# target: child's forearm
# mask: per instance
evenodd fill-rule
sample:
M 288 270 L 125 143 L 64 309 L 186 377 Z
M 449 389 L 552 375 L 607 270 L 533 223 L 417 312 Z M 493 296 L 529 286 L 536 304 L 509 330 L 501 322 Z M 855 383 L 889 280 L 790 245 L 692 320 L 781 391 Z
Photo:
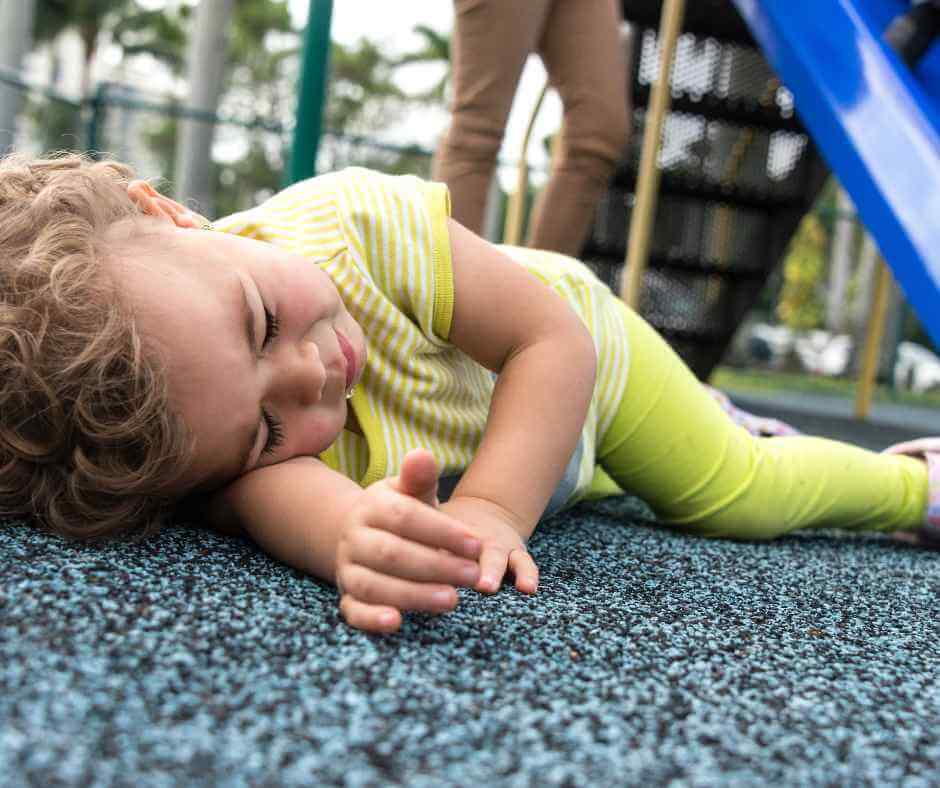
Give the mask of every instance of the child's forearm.
M 321 480 L 325 471 L 318 461 L 307 458 L 299 458 L 254 471 L 238 479 L 212 497 L 205 511 L 211 522 L 224 530 L 241 529 L 275 559 L 334 584 L 337 548 L 344 515 L 363 491 L 350 481 L 338 487 L 331 471 L 327 486 Z
M 583 323 L 571 312 L 558 316 L 558 331 L 519 351 L 505 363 L 499 374 L 483 439 L 476 455 L 454 492 L 454 497 L 463 496 L 484 499 L 504 509 L 524 538 L 530 536 L 562 476 L 579 439 L 594 388 L 596 371 L 596 353 L 592 338 Z
M 226 526 L 240 526 L 271 556 L 306 573 L 320 577 L 338 587 L 340 612 L 351 625 L 374 632 L 391 632 L 400 626 L 402 613 L 411 609 L 435 614 L 452 610 L 458 601 L 456 586 L 473 585 L 479 580 L 481 541 L 462 523 L 429 504 L 436 496 L 438 469 L 431 453 L 415 450 L 404 457 L 400 474 L 364 489 L 312 458 L 299 458 L 250 472 L 233 483 L 213 499 L 214 519 Z

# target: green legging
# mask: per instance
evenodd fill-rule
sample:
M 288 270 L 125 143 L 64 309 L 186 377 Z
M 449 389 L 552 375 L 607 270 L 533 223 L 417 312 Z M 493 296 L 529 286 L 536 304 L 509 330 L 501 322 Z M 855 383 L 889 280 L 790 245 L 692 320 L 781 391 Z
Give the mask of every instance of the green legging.
M 630 309 L 622 307 L 630 349 L 630 371 L 626 391 L 617 414 L 600 447 L 599 462 L 623 489 L 646 500 L 662 522 L 700 535 L 765 540 L 802 528 L 835 527 L 861 531 L 889 531 L 922 525 L 927 501 L 927 471 L 922 461 L 903 456 L 879 454 L 836 441 L 810 437 L 755 438 L 735 425 L 663 339 Z

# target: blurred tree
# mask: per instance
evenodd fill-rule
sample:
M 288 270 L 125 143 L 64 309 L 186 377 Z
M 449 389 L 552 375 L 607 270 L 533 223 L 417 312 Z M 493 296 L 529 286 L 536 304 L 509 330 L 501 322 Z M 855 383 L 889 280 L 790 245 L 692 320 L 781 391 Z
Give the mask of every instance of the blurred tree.
M 378 45 L 366 39 L 360 39 L 355 45 L 348 47 L 333 41 L 331 55 L 330 80 L 326 110 L 325 128 L 335 131 L 353 134 L 365 134 L 387 126 L 400 116 L 406 96 L 394 81 L 394 65 L 382 52 Z
M 451 42 L 450 36 L 439 32 L 425 25 L 416 25 L 412 31 L 422 39 L 422 45 L 419 49 L 396 58 L 391 62 L 395 69 L 413 64 L 432 65 L 444 65 L 444 70 L 441 77 L 426 90 L 415 94 L 410 94 L 411 98 L 436 104 L 443 104 L 446 99 L 446 92 L 450 79 L 450 64 Z
M 299 66 L 300 32 L 292 27 L 287 0 L 235 0 L 226 35 L 224 81 L 217 109 L 222 115 L 262 121 L 251 130 L 234 123 L 217 126 L 210 177 L 214 195 L 216 215 L 242 209 L 278 189 L 285 158 L 286 135 L 275 130 L 279 124 L 285 131 L 292 126 Z M 351 45 L 332 43 L 330 82 L 324 127 L 334 133 L 323 151 L 328 169 L 355 163 L 389 171 L 428 174 L 428 157 L 419 150 L 395 151 L 367 139 L 401 119 L 416 106 L 442 102 L 446 75 L 429 90 L 410 96 L 396 83 L 398 70 L 419 62 L 449 63 L 449 43 L 446 37 L 419 26 L 416 31 L 423 41 L 419 50 L 396 58 L 388 56 L 377 43 L 362 39 Z M 159 10 L 141 0 L 38 0 L 37 16 L 44 20 L 38 38 L 48 43 L 67 28 L 81 31 L 88 75 L 102 31 L 110 34 L 126 56 L 150 51 L 178 77 L 182 72 L 193 8 L 190 2 L 170 0 Z M 135 131 L 164 175 L 172 174 L 179 137 L 177 118 L 169 115 L 162 118 L 151 114 Z M 44 128 L 59 136 L 67 120 L 56 120 L 58 109 L 45 106 L 41 111 Z M 178 98 L 170 102 L 180 107 Z M 153 174 L 153 161 L 147 168 Z
M 273 126 L 289 123 L 296 76 L 296 56 L 299 49 L 299 35 L 292 25 L 286 0 L 236 0 L 227 26 L 225 45 L 218 53 L 224 60 L 221 96 L 216 98 L 212 110 L 243 119 L 264 118 Z M 244 128 L 234 125 L 215 126 L 216 144 L 223 136 L 225 146 L 233 151 L 224 162 L 211 161 L 207 194 L 212 194 L 211 200 L 199 195 L 200 207 L 215 215 L 233 212 L 257 201 L 278 188 L 283 161 L 283 142 L 276 131 Z M 172 172 L 180 137 L 180 123 L 176 117 L 169 117 L 145 132 L 145 143 L 159 160 L 164 173 Z
M 76 106 L 47 98 L 27 98 L 24 111 L 32 123 L 34 130 L 36 146 L 40 152 L 45 153 L 60 150 L 74 150 L 82 147 L 80 124 L 80 114 Z
M 807 330 L 821 327 L 824 315 L 824 301 L 820 293 L 828 245 L 828 238 L 823 223 L 815 213 L 810 213 L 803 220 L 791 244 L 783 266 L 784 283 L 777 309 L 778 319 L 793 330 Z
M 115 44 L 120 47 L 124 56 L 148 53 L 175 71 L 180 68 L 185 40 L 184 24 L 190 8 L 179 4 L 162 10 L 146 9 L 134 0 L 36 0 L 37 7 L 34 23 L 34 37 L 36 45 L 49 47 L 53 64 L 50 82 L 54 85 L 60 67 L 55 45 L 60 35 L 71 29 L 78 34 L 82 45 L 82 68 L 79 100 L 87 98 L 92 90 L 91 74 L 102 33 L 108 33 Z M 82 147 L 80 117 L 74 106 L 52 100 L 30 99 L 25 110 L 34 127 L 39 149 L 43 151 Z
M 300 49 L 300 32 L 292 26 L 287 0 L 236 0 L 226 49 L 226 70 L 228 77 L 224 102 L 230 109 L 245 115 L 263 117 L 282 122 L 289 120 L 296 89 L 297 70 L 295 65 Z
M 333 169 L 353 163 L 389 172 L 412 173 L 428 177 L 431 173 L 429 156 L 416 149 L 393 151 L 362 141 L 335 138 L 334 134 L 369 136 L 399 121 L 416 108 L 426 109 L 429 105 L 444 106 L 450 71 L 450 38 L 426 26 L 418 25 L 413 30 L 423 41 L 417 50 L 395 57 L 386 56 L 378 45 L 364 38 L 349 47 L 333 41 L 331 56 L 331 71 L 324 127 L 334 135 L 328 136 L 321 148 L 321 161 L 326 169 Z M 427 90 L 408 94 L 396 81 L 401 70 L 415 64 L 440 64 L 444 69 L 442 77 Z
M 185 39 L 184 22 L 190 10 L 188 6 L 176 6 L 166 9 L 156 10 L 143 7 L 135 0 L 37 0 L 34 35 L 37 44 L 51 42 L 66 30 L 75 30 L 79 35 L 83 48 L 83 68 L 81 82 L 81 96 L 87 96 L 91 88 L 91 68 L 97 53 L 101 32 L 108 31 L 117 45 L 128 55 L 146 52 L 166 63 L 176 70 L 180 69 Z

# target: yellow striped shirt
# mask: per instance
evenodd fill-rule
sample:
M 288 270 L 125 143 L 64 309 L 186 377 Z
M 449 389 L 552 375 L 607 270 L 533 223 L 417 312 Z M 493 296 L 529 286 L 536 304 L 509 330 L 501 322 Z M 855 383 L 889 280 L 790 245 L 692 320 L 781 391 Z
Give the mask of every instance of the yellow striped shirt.
M 495 377 L 449 342 L 454 300 L 453 276 L 446 222 L 450 208 L 446 187 L 410 176 L 390 176 L 354 167 L 295 184 L 255 208 L 216 221 L 217 229 L 279 245 L 322 266 L 334 281 L 351 315 L 363 326 L 369 356 L 351 403 L 364 435 L 345 430 L 321 458 L 329 466 L 364 486 L 398 472 L 403 456 L 412 448 L 425 447 L 434 452 L 445 476 L 459 475 L 468 465 L 483 435 Z M 622 322 L 608 288 L 579 262 L 557 254 L 512 247 L 500 248 L 563 297 L 579 314 L 593 334 L 598 353 L 598 380 L 575 458 L 569 466 L 570 483 L 564 494 L 566 504 L 619 491 L 595 465 L 596 442 L 610 424 L 627 382 L 627 345 Z

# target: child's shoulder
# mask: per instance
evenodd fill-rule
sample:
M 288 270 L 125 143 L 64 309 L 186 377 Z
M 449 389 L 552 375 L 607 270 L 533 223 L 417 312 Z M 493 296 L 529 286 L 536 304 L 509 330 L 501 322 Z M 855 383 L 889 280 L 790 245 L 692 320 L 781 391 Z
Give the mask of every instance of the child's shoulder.
M 400 223 L 417 209 L 436 215 L 449 213 L 449 198 L 443 184 L 435 184 L 412 175 L 393 175 L 361 167 L 350 167 L 302 180 L 290 185 L 251 208 L 219 219 L 215 223 L 216 229 L 259 238 L 260 229 L 272 224 L 282 228 L 289 226 L 306 226 L 312 221 L 334 223 L 338 228 L 355 229 L 365 225 Z
M 285 188 L 276 197 L 313 192 L 331 192 L 344 191 L 350 188 L 396 190 L 422 188 L 428 182 L 414 175 L 400 175 L 390 174 L 368 168 L 352 166 L 316 176 L 300 181 Z

